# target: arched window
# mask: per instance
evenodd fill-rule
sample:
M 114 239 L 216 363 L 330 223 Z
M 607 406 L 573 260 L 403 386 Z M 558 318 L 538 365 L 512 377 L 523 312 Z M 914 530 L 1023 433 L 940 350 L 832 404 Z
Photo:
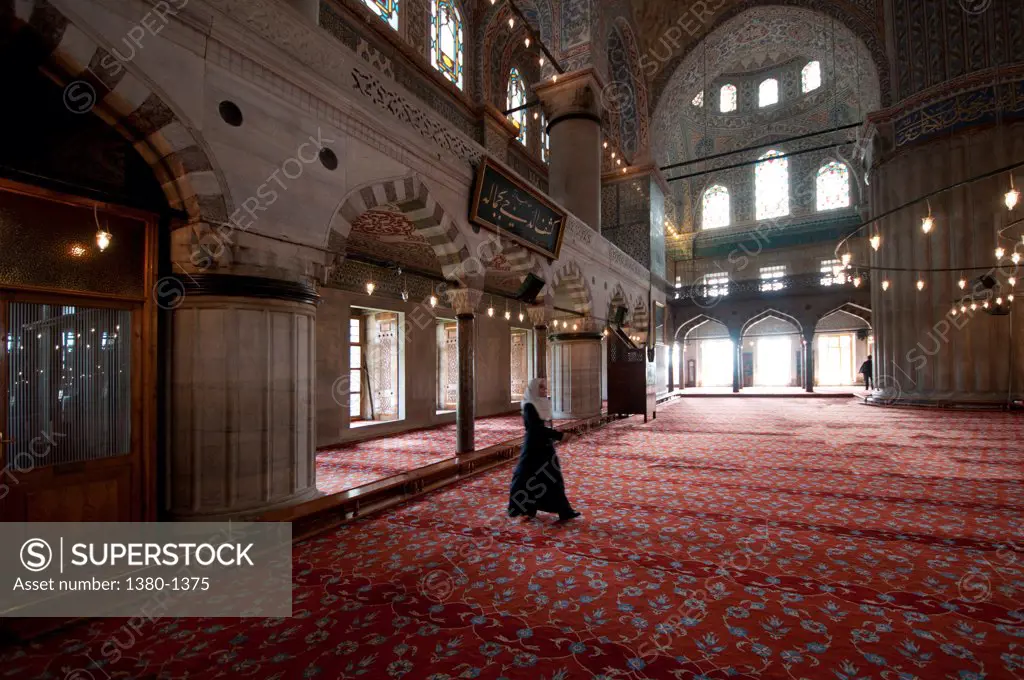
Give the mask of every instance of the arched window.
M 521 76 L 517 68 L 513 67 L 509 75 L 507 93 L 507 109 L 513 109 L 524 106 L 526 102 L 526 89 Z M 527 138 L 526 125 L 527 118 L 525 109 L 521 109 L 508 115 L 508 120 L 518 129 L 518 141 L 525 146 Z
M 727 84 L 722 87 L 720 93 L 720 112 L 731 112 L 737 110 L 737 88 L 731 84 Z
M 692 105 L 696 107 L 703 107 L 704 91 L 702 90 L 696 95 L 692 101 Z
M 821 86 L 821 74 L 820 63 L 817 61 L 811 61 L 802 69 L 801 76 L 801 80 L 802 92 L 806 93 L 815 90 Z
M 777 103 L 779 99 L 778 92 L 778 81 L 772 77 L 761 82 L 759 89 L 759 107 L 766 107 Z
M 432 0 L 432 17 L 431 60 L 434 66 L 459 88 L 463 89 L 463 24 L 461 14 L 452 0 Z
M 834 161 L 828 163 L 820 168 L 817 174 L 816 188 L 817 196 L 817 210 L 822 211 L 848 207 L 850 203 L 850 187 L 849 170 L 845 164 Z
M 720 185 L 715 185 L 705 190 L 702 201 L 702 229 L 711 229 L 725 227 L 730 224 L 730 199 L 728 189 Z
M 756 219 L 761 220 L 789 215 L 789 190 L 788 159 L 781 156 L 780 151 L 770 150 L 760 157 L 755 169 Z
M 398 0 L 363 0 L 364 4 L 369 8 L 384 21 L 390 25 L 393 29 L 398 30 L 399 23 Z

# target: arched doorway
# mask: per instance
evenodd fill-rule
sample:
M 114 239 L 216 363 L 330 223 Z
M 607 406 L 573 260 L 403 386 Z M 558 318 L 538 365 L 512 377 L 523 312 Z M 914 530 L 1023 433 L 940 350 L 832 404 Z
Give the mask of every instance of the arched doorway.
M 815 372 L 815 384 L 822 386 L 849 386 L 857 384 L 859 368 L 872 351 L 873 337 L 871 325 L 862 316 L 840 308 L 825 315 L 816 323 L 813 348 Z
M 682 338 L 677 337 L 678 347 L 677 352 L 680 357 L 678 379 L 684 388 L 700 387 L 705 388 L 732 387 L 733 381 L 735 347 L 727 326 L 716 320 L 705 318 L 684 332 Z
M 797 387 L 802 384 L 804 367 L 801 328 L 796 320 L 778 312 L 770 311 L 756 316 L 744 325 L 741 337 L 742 387 Z

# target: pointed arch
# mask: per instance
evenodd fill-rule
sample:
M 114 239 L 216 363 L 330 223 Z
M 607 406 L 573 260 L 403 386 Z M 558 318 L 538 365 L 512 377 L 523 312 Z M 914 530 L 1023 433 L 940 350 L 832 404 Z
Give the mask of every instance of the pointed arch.
M 419 177 L 415 174 L 368 184 L 351 191 L 339 206 L 331 222 L 325 240 L 325 247 L 334 252 L 340 252 L 344 249 L 354 221 L 365 212 L 390 205 L 411 222 L 416 232 L 428 241 L 441 267 L 442 273 L 446 278 L 455 279 L 467 273 L 462 271 L 463 264 L 470 261 L 470 253 L 464 236 L 459 230 L 454 220 L 436 200 Z
M 673 337 L 673 342 L 678 342 L 686 339 L 687 335 L 692 331 L 706 323 L 711 322 L 720 324 L 727 329 L 732 337 L 732 331 L 726 323 L 721 319 L 713 315 L 704 312 L 693 317 L 678 325 L 675 330 Z
M 771 308 L 757 313 L 750 317 L 743 323 L 740 333 L 741 337 L 745 336 L 751 327 L 755 324 L 769 318 L 775 318 L 792 324 L 796 329 L 799 334 L 803 335 L 804 331 L 804 326 L 797 318 L 789 314 Z
M 171 208 L 187 213 L 190 224 L 198 223 L 221 224 L 228 222 L 231 209 L 230 195 L 223 176 L 211 161 L 213 155 L 197 130 L 172 108 L 150 80 L 143 75 L 135 64 L 117 59 L 111 54 L 111 47 L 77 24 L 46 0 L 36 0 L 31 3 L 15 3 L 10 21 L 0 26 L 0 33 L 27 37 L 31 52 L 24 57 L 32 63 L 37 63 L 43 74 L 64 87 L 77 80 L 82 83 L 81 92 L 92 96 L 94 103 L 90 110 L 128 140 L 154 173 Z M 101 70 L 103 77 L 98 77 L 89 67 L 95 63 L 113 63 L 114 67 Z
M 844 302 L 836 307 L 815 317 L 815 329 L 826 318 L 837 313 L 843 313 L 857 318 L 866 323 L 869 329 L 873 330 L 872 313 L 870 309 L 861 305 L 851 302 Z
M 584 316 L 591 316 L 593 309 L 593 299 L 585 277 L 578 264 L 570 260 L 560 269 L 554 275 L 548 289 L 553 298 L 560 291 L 566 294 L 574 310 Z
M 608 67 L 612 80 L 620 87 L 616 95 L 605 102 L 609 110 L 609 116 L 618 136 L 621 151 L 629 160 L 646 150 L 649 144 L 649 97 L 646 80 L 640 67 L 641 53 L 632 26 L 626 18 L 620 16 L 616 18 L 609 30 L 607 42 L 608 48 Z

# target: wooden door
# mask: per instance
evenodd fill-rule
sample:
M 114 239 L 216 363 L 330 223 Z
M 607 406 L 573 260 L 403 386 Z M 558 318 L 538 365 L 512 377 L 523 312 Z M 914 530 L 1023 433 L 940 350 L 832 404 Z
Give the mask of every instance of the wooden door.
M 5 400 L 0 406 L 0 521 L 141 521 L 155 519 L 155 318 L 148 294 L 152 277 L 153 221 L 139 215 L 112 220 L 118 227 L 111 239 L 123 247 L 99 249 L 95 244 L 96 223 L 107 224 L 100 216 L 118 214 L 116 209 L 71 197 L 55 196 L 32 188 L 0 186 L 0 208 L 10 208 L 9 217 L 31 227 L 39 244 L 33 264 L 18 276 L 0 279 L 0 392 Z M 105 276 L 116 278 L 121 291 L 113 294 L 102 290 Z M 68 261 L 50 261 L 56 248 L 73 249 Z M 97 290 L 55 289 L 54 280 Z M 127 267 L 115 258 L 142 257 L 146 262 Z M 16 241 L 21 234 L 0 231 L 0 242 Z M 55 245 L 47 242 L 50 225 L 60 232 Z M 76 229 L 84 233 L 69 236 L 66 232 Z M 123 230 L 142 229 L 143 235 Z

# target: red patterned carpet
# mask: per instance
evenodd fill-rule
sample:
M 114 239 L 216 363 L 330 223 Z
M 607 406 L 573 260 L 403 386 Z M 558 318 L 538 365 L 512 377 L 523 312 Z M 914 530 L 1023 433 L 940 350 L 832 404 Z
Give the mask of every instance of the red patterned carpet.
M 450 424 L 341 446 L 316 452 L 317 489 L 325 493 L 335 493 L 454 457 L 456 448 L 456 425 Z M 518 414 L 477 419 L 475 423 L 475 449 L 481 449 L 522 436 L 522 417 Z
M 415 469 L 453 457 L 456 450 L 456 427 L 454 423 L 346 445 L 318 451 L 316 457 L 317 489 L 324 493 L 335 493 Z M 523 435 L 522 415 L 517 414 L 480 418 L 475 421 L 475 449 L 480 450 L 500 443 L 517 439 Z M 564 423 L 570 421 L 560 420 L 555 423 Z
M 131 636 L 120 620 L 93 622 L 0 656 L 3 678 L 533 678 L 792 678 L 864 680 L 1020 678 L 1024 673 L 1024 613 L 1022 609 L 1024 419 L 1016 415 L 887 410 L 860 405 L 854 400 L 774 399 L 681 400 L 662 408 L 659 418 L 644 426 L 637 418 L 611 425 L 562 448 L 569 496 L 585 517 L 565 525 L 505 519 L 508 466 L 296 546 L 294 617 L 284 620 L 157 620 Z M 128 648 L 113 662 L 111 638 Z

